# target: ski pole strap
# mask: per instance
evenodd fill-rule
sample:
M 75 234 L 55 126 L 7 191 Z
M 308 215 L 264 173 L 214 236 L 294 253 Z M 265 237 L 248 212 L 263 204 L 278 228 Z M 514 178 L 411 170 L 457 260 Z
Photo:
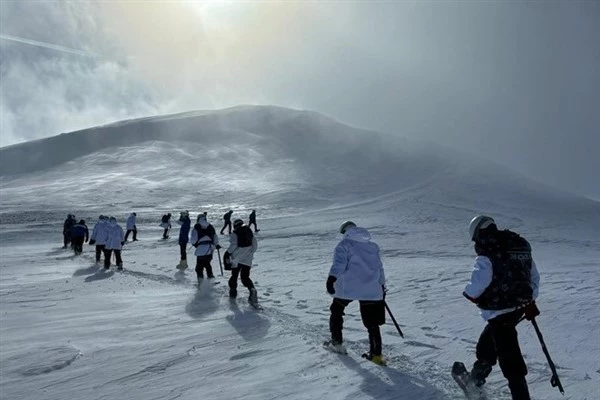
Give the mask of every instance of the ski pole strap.
M 543 352 L 547 359 L 549 365 L 552 372 L 552 376 L 550 382 L 552 387 L 558 387 L 559 391 L 564 395 L 564 390 L 561 383 L 554 364 L 550 356 L 544 341 L 543 337 L 534 317 L 531 321 L 533 325 L 537 335 L 542 347 Z
M 398 332 L 403 339 L 404 337 L 403 333 L 401 330 L 398 324 L 385 300 L 383 300 L 383 302 L 387 311 L 391 318 Z

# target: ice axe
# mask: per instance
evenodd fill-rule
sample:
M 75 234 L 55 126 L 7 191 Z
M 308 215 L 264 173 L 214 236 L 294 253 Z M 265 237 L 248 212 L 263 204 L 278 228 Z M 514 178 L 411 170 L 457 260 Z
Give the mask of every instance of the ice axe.
M 533 325 L 537 335 L 542 347 L 542 349 L 547 359 L 549 365 L 552 372 L 552 376 L 550 382 L 553 387 L 557 387 L 562 395 L 564 395 L 564 390 L 561 383 L 554 364 L 550 356 L 546 346 L 541 332 L 534 317 L 531 320 L 532 325 Z
M 385 307 L 393 322 L 398 332 L 403 339 L 404 337 L 403 333 L 401 330 L 388 305 L 386 301 L 384 300 L 383 300 Z
M 220 253 L 220 251 L 218 247 L 217 250 L 219 262 L 221 274 L 222 277 L 224 275 L 222 263 Z

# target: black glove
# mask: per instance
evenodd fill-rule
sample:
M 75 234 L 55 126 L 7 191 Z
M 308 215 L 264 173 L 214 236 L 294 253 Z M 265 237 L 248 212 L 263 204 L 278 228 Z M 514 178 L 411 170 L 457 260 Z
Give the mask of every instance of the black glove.
M 124 241 L 121 241 L 121 246 L 122 246 L 126 243 Z
M 478 304 L 478 300 L 475 298 L 470 297 L 466 292 L 463 292 L 463 296 L 470 301 L 475 304 Z
M 232 270 L 232 265 L 230 259 L 231 256 L 229 252 L 226 251 L 223 256 L 223 262 L 225 271 L 226 270 Z
M 387 291 L 387 287 L 386 289 L 385 285 L 382 285 L 383 295 L 383 300 L 385 300 Z
M 92 239 L 89 241 L 89 245 L 94 245 L 96 241 L 93 239 Z
M 215 246 L 217 250 L 221 249 L 222 247 L 218 244 Z
M 334 284 L 337 279 L 337 278 L 333 276 L 329 276 L 326 283 L 326 289 L 328 293 L 332 295 L 336 293 L 335 292 Z
M 533 302 L 529 303 L 523 308 L 524 312 L 525 319 L 532 321 L 536 316 L 540 315 L 540 312 L 534 300 Z

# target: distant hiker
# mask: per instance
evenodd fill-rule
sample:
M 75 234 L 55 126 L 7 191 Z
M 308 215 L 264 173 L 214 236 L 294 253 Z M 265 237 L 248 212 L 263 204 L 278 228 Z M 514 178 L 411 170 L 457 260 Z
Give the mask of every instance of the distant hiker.
M 83 250 L 83 246 L 84 240 L 87 244 L 89 237 L 89 231 L 85 223 L 85 220 L 82 219 L 76 224 L 71 228 L 71 233 L 74 251 L 76 255 L 81 254 Z
M 129 216 L 126 223 L 126 232 L 124 241 L 127 242 L 129 234 L 133 232 L 133 241 L 137 241 L 137 235 L 136 218 L 137 214 L 133 211 Z
M 105 257 L 104 262 L 104 268 L 109 270 L 111 263 L 111 256 L 114 251 L 116 260 L 117 270 L 123 270 L 123 264 L 121 256 L 121 252 L 124 241 L 124 233 L 122 227 L 117 222 L 116 217 L 110 216 L 108 226 L 105 235 L 105 244 L 104 253 Z
M 180 248 L 180 262 L 177 266 L 177 268 L 183 270 L 188 267 L 187 262 L 187 250 L 188 238 L 191 225 L 191 221 L 189 217 L 189 213 L 187 210 L 180 213 L 180 217 L 178 223 L 181 225 L 179 235 L 178 241 Z
M 204 214 L 200 214 L 195 225 L 191 235 L 190 241 L 195 248 L 196 262 L 196 267 L 195 269 L 199 285 L 204 276 L 203 271 L 206 270 L 207 278 L 211 279 L 214 278 L 211 263 L 214 249 L 220 249 L 221 247 L 218 243 L 218 237 L 214 228 L 211 224 L 208 223 Z
M 493 219 L 487 216 L 477 216 L 470 222 L 469 231 L 471 240 L 475 242 L 475 251 L 477 255 L 470 281 L 462 294 L 481 309 L 481 316 L 487 323 L 476 346 L 476 359 L 469 377 L 477 387 L 481 387 L 497 361 L 504 376 L 507 380 L 513 399 L 526 400 L 530 399 L 526 378 L 527 368 L 519 346 L 516 326 L 523 316 L 530 320 L 539 314 L 535 302 L 539 287 L 539 274 L 532 258 L 530 244 L 516 233 L 509 230 L 499 231 Z
M 63 229 L 63 241 L 64 243 L 63 248 L 67 248 L 70 243 L 71 245 L 72 239 L 71 235 L 72 229 L 72 227 L 76 224 L 75 215 L 69 214 L 68 214 L 67 218 L 64 222 Z
M 230 244 L 224 256 L 226 264 L 230 264 L 232 273 L 228 283 L 230 289 L 229 294 L 231 298 L 237 298 L 237 281 L 240 274 L 242 283 L 249 291 L 249 298 L 248 300 L 251 305 L 258 306 L 258 301 L 257 292 L 250 277 L 250 273 L 252 265 L 253 256 L 257 249 L 257 242 L 250 228 L 244 224 L 242 219 L 236 219 L 234 222 L 234 229 L 233 233 L 230 237 Z
M 256 211 L 254 210 L 253 209 L 251 213 L 249 216 L 249 222 L 248 227 L 252 228 L 251 227 L 253 224 L 254 226 L 254 232 L 257 232 L 261 230 L 257 228 L 256 219 Z
M 230 210 L 228 212 L 223 215 L 224 225 L 220 232 L 220 234 L 223 234 L 225 229 L 228 228 L 228 233 L 231 234 L 232 230 L 231 217 L 234 211 Z
M 106 241 L 106 233 L 108 229 L 108 216 L 100 215 L 98 221 L 93 228 L 91 236 L 89 242 L 90 245 L 95 245 L 95 260 L 97 264 L 100 262 L 101 256 L 104 252 L 105 245 Z
M 166 240 L 169 236 L 169 232 L 171 228 L 170 217 L 171 219 L 171 213 L 169 213 L 162 216 L 161 223 L 160 225 L 164 230 L 162 238 Z
M 325 344 L 333 351 L 344 354 L 346 350 L 343 344 L 343 337 L 342 333 L 344 310 L 354 299 L 359 301 L 362 322 L 368 332 L 370 348 L 364 357 L 383 366 L 385 362 L 382 357 L 382 341 L 379 326 L 385 324 L 385 275 L 378 245 L 371 241 L 371 235 L 366 229 L 358 227 L 351 221 L 346 221 L 340 227 L 339 231 L 343 236 L 342 240 L 335 246 L 333 261 L 326 284 L 327 292 L 334 297 L 330 309 L 331 313 L 329 323 L 331 335 L 331 341 Z

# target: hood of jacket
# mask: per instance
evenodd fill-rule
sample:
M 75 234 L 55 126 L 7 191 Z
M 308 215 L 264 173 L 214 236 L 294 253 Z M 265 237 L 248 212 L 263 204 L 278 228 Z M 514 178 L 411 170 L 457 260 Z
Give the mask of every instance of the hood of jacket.
M 344 239 L 346 239 L 358 242 L 370 242 L 371 238 L 371 236 L 367 229 L 358 227 L 354 227 L 349 229 L 344 233 Z

